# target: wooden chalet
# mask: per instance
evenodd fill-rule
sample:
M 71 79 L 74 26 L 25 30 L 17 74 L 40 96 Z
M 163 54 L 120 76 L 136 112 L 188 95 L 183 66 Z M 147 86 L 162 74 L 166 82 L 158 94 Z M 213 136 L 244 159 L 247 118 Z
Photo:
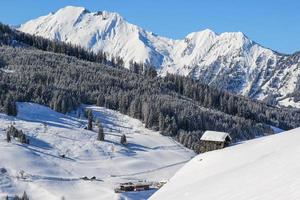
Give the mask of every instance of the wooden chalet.
M 205 131 L 200 140 L 200 153 L 204 153 L 204 152 L 216 150 L 224 148 L 230 145 L 230 144 L 232 140 L 229 134 L 225 132 L 211 131 Z

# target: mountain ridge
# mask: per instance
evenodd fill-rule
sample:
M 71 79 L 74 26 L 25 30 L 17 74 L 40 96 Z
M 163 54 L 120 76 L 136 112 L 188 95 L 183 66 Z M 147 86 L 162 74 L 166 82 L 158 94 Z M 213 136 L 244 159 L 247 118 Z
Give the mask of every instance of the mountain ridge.
M 293 55 L 282 54 L 262 46 L 248 38 L 243 32 L 227 32 L 218 34 L 208 29 L 201 31 L 188 34 L 185 38 L 176 40 L 162 37 L 141 28 L 128 22 L 118 13 L 105 11 L 91 12 L 82 7 L 67 6 L 54 13 L 32 20 L 20 26 L 19 30 L 27 33 L 74 44 L 79 45 L 94 52 L 102 51 L 116 57 L 121 57 L 124 61 L 125 67 L 129 67 L 131 61 L 148 64 L 155 67 L 160 75 L 164 76 L 168 73 L 177 74 L 197 79 L 206 84 L 215 86 L 222 89 L 251 98 L 260 100 L 273 101 L 280 105 L 287 105 L 296 103 L 292 96 L 298 86 L 300 70 L 298 69 L 299 61 L 293 64 L 285 63 L 288 59 L 293 57 Z M 291 71 L 296 72 L 291 75 Z M 293 80 L 292 84 L 289 80 Z

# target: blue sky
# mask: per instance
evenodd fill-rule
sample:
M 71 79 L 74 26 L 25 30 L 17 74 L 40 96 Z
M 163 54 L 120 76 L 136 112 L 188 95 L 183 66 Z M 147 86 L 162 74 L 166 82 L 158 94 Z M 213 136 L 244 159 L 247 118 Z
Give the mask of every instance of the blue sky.
M 233 31 L 243 31 L 248 37 L 264 46 L 268 47 L 283 53 L 292 53 L 300 50 L 300 0 L 193 0 L 75 0 L 2 0 L 0 8 L 0 21 L 4 23 L 15 25 L 20 24 L 30 19 L 47 14 L 67 5 L 83 6 L 92 11 L 105 10 L 118 12 L 128 21 L 142 27 L 159 35 L 165 36 L 176 39 L 184 38 L 188 33 L 201 30 L 208 28 L 218 33 Z

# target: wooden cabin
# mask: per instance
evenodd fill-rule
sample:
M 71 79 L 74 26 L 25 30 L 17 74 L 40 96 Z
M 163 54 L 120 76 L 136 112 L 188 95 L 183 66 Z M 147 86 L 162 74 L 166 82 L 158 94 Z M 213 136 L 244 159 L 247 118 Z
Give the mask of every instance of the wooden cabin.
M 216 150 L 224 148 L 230 145 L 230 144 L 232 140 L 229 134 L 225 132 L 209 131 L 205 131 L 200 140 L 200 153 L 204 153 L 204 152 Z
M 115 192 L 118 193 L 134 191 L 142 191 L 149 190 L 152 183 L 144 182 L 137 182 L 135 183 L 129 182 L 127 183 L 123 183 L 119 184 L 119 185 L 116 189 L 115 187 Z

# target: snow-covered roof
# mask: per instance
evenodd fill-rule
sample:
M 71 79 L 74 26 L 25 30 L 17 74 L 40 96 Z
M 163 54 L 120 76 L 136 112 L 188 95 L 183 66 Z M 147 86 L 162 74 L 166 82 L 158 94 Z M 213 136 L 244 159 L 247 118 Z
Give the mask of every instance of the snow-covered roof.
M 214 141 L 221 142 L 225 141 L 227 136 L 231 139 L 230 135 L 229 134 L 225 132 L 209 131 L 204 131 L 206 132 L 202 135 L 201 140 L 206 141 Z

